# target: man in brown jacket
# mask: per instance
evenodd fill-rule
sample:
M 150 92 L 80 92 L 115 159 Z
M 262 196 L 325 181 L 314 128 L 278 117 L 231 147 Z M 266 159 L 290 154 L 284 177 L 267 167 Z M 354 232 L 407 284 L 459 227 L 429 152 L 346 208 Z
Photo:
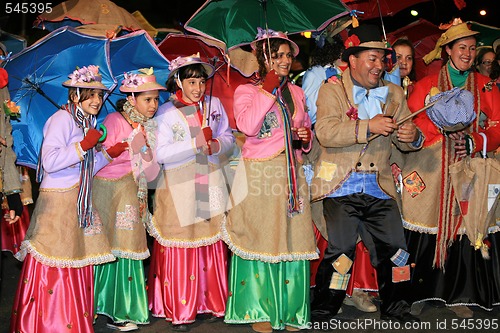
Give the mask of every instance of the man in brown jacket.
M 401 151 L 412 151 L 420 148 L 424 138 L 414 124 L 409 120 L 399 127 L 396 122 L 410 114 L 403 91 L 400 87 L 381 79 L 385 66 L 385 57 L 390 51 L 381 40 L 377 27 L 365 25 L 351 29 L 342 58 L 350 65 L 340 80 L 325 84 L 320 88 L 317 104 L 316 136 L 322 148 L 311 187 L 313 202 L 322 202 L 328 237 L 328 247 L 318 272 L 312 309 L 328 310 L 332 316 L 337 313 L 345 296 L 354 258 L 356 242 L 359 235 L 370 251 L 372 263 L 376 268 L 381 302 L 381 319 L 408 322 L 419 321 L 409 313 L 410 307 L 402 298 L 401 288 L 410 277 L 407 251 L 400 213 L 395 198 L 396 192 L 389 162 L 392 141 Z M 377 135 L 372 141 L 368 139 Z

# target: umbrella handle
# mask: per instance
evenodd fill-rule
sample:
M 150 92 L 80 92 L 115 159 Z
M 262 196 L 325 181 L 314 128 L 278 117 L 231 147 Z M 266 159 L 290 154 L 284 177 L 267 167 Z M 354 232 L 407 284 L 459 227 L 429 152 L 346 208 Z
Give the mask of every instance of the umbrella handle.
M 101 137 L 99 138 L 98 142 L 102 142 L 106 139 L 107 135 L 107 129 L 104 124 L 99 124 L 98 129 L 102 131 L 103 133 Z

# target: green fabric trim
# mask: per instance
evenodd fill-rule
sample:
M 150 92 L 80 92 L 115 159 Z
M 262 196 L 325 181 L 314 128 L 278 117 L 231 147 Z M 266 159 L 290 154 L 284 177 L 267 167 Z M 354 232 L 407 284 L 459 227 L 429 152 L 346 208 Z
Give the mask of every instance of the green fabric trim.
M 450 61 L 448 61 L 447 65 L 452 83 L 454 87 L 460 87 L 464 86 L 465 83 L 469 74 L 469 71 L 466 71 L 461 74 L 460 71 L 452 67 Z

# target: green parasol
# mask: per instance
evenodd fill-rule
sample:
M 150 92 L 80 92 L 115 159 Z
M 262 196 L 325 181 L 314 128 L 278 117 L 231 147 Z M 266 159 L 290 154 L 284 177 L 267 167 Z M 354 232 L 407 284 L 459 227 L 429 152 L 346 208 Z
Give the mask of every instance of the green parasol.
M 185 29 L 191 32 L 223 42 L 228 50 L 252 42 L 255 38 L 257 31 L 257 27 L 268 28 L 290 34 L 308 31 L 315 31 L 324 29 L 332 21 L 349 13 L 349 9 L 339 0 L 207 0 L 185 24 Z

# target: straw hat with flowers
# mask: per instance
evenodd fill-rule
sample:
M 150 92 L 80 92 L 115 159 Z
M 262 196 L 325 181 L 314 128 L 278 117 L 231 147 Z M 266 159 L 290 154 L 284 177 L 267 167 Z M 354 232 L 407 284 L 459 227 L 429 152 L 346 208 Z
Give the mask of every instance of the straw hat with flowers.
M 441 36 L 438 40 L 434 49 L 429 53 L 423 57 L 424 63 L 428 64 L 434 60 L 441 58 L 441 53 L 442 47 L 456 40 L 463 38 L 477 35 L 480 32 L 470 30 L 467 23 L 462 22 L 461 18 L 455 18 L 451 24 L 443 25 L 442 23 L 439 28 L 445 30 L 443 29 L 447 29 Z
M 166 90 L 166 88 L 158 83 L 157 83 L 155 74 L 152 67 L 148 68 L 139 69 L 136 73 L 130 72 L 124 74 L 124 78 L 121 85 L 119 89 L 121 92 L 128 93 L 136 93 L 155 90 Z
M 68 76 L 70 79 L 62 83 L 63 86 L 70 88 L 81 88 L 92 89 L 109 90 L 102 82 L 102 76 L 99 72 L 99 66 L 93 65 L 78 67 L 70 74 Z

